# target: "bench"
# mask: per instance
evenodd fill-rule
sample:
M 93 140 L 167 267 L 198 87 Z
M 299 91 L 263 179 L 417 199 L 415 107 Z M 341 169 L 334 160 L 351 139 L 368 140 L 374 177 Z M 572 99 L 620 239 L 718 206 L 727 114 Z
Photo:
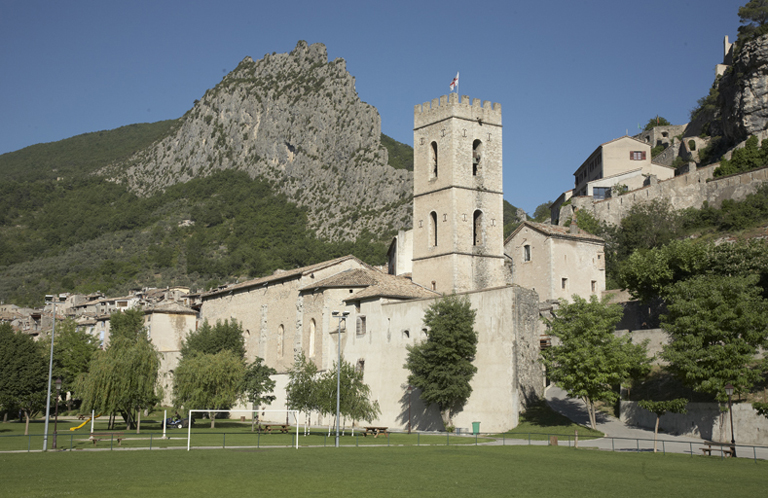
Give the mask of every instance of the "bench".
M 268 433 L 275 431 L 282 433 L 288 433 L 290 430 L 290 425 L 286 424 L 266 424 L 262 426 L 260 424 L 259 428 L 260 432 L 263 428 L 263 430 Z
M 705 455 L 711 456 L 712 451 L 719 451 L 724 456 L 733 457 L 735 453 L 735 448 L 732 446 L 727 446 L 724 444 L 709 442 L 707 442 L 705 446 L 701 448 L 702 454 Z
M 381 434 L 385 435 L 389 435 L 387 431 L 388 427 L 364 427 L 363 435 L 365 438 L 369 434 L 373 435 L 375 439 L 376 438 Z
M 106 433 L 91 433 L 89 439 L 93 441 L 94 447 L 98 441 L 105 440 L 109 440 L 111 441 L 116 439 L 119 446 L 121 446 L 121 442 L 124 438 L 123 433 L 121 432 L 110 432 Z

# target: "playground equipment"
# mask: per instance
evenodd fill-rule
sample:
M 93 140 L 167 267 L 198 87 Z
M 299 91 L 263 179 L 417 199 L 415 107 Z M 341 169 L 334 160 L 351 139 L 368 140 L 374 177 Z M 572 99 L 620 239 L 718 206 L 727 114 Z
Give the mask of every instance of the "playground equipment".
M 82 424 L 76 427 L 72 427 L 68 430 L 73 431 L 74 431 L 79 429 L 86 425 L 87 423 L 91 421 L 91 417 L 88 417 Z M 102 415 L 100 414 L 92 418 L 98 418 Z

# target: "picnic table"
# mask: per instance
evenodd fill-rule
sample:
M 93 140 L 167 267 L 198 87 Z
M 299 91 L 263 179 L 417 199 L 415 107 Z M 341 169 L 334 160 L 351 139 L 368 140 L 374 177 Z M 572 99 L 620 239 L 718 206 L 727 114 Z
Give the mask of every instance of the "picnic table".
M 365 438 L 369 434 L 373 435 L 376 439 L 380 434 L 389 435 L 387 431 L 388 427 L 378 427 L 371 426 L 367 427 L 364 427 L 363 435 Z
M 289 424 L 265 424 L 259 426 L 259 430 L 263 430 L 268 433 L 275 431 L 282 433 L 288 433 L 291 428 Z

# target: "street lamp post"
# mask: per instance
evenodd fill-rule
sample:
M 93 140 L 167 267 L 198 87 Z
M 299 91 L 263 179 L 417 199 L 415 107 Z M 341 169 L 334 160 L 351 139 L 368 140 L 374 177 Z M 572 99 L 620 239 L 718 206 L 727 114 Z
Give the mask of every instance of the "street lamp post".
M 57 395 L 56 397 L 55 418 L 52 449 L 57 449 L 57 430 L 58 412 L 60 391 L 62 383 L 62 378 L 57 378 L 55 382 Z
M 732 401 L 731 397 L 734 390 L 734 386 L 729 382 L 725 387 L 726 394 L 728 395 L 728 401 L 730 418 L 731 432 L 731 445 L 732 455 L 735 459 L 736 455 L 735 438 L 733 424 Z
M 46 295 L 46 304 L 51 303 L 53 304 L 53 317 L 50 353 L 49 366 L 46 402 L 46 409 L 44 429 L 43 447 L 43 451 L 47 451 L 49 422 L 50 414 L 50 399 L 51 393 L 52 371 L 55 332 L 56 314 L 56 298 L 51 295 Z
M 340 383 L 341 361 L 341 324 L 343 320 L 345 324 L 346 329 L 346 319 L 349 314 L 349 311 L 344 311 L 340 313 L 339 311 L 333 311 L 332 315 L 338 318 L 338 345 L 337 368 L 337 385 L 336 408 L 336 428 L 335 447 L 339 448 L 340 422 Z

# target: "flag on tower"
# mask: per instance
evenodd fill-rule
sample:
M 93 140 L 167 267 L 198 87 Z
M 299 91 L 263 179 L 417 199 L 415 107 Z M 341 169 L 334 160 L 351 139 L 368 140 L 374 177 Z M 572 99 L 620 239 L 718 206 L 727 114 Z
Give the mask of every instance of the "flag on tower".
M 456 90 L 458 89 L 459 81 L 459 72 L 457 72 L 457 74 L 450 84 L 450 89 L 451 91 Z

